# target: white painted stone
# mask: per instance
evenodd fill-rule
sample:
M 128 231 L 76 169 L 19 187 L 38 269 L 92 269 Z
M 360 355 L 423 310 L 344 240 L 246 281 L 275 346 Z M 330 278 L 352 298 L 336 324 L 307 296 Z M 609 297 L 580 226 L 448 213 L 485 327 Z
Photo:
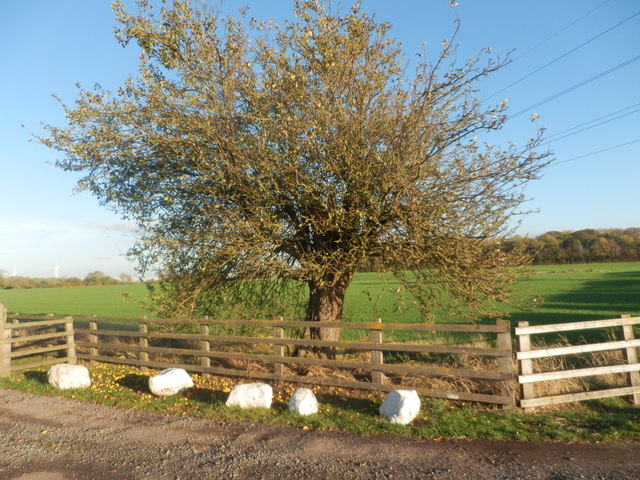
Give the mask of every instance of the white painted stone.
M 312 390 L 305 388 L 299 388 L 294 393 L 290 399 L 289 404 L 289 410 L 300 415 L 310 415 L 318 412 L 319 407 L 318 402 Z
M 392 423 L 396 423 L 406 425 L 415 419 L 419 413 L 421 404 L 419 396 L 415 390 L 396 390 L 388 393 L 380 408 L 380 414 Z
M 149 378 L 149 389 L 154 395 L 161 396 L 168 396 L 176 394 L 183 390 L 193 387 L 194 383 L 189 375 L 184 369 L 176 368 L 168 368 Z
M 48 372 L 48 380 L 50 384 L 59 389 L 66 389 L 87 388 L 91 386 L 91 382 L 88 369 L 84 366 L 71 364 L 58 364 L 51 367 Z
M 226 406 L 238 406 L 242 408 L 252 408 L 259 407 L 270 408 L 272 401 L 272 397 L 273 393 L 270 385 L 262 383 L 238 384 L 232 389 L 226 402 Z

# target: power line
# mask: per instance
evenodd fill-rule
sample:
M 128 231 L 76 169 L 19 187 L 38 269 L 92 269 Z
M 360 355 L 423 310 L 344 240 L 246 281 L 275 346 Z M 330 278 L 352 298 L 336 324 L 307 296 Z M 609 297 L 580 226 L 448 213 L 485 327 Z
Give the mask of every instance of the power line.
M 514 118 L 528 112 L 532 109 L 547 103 L 576 89 L 594 81 L 619 69 L 640 59 L 640 55 L 639 55 L 626 61 L 585 80 L 562 91 L 521 110 L 510 116 L 510 120 Z
M 553 166 L 562 164 L 577 160 L 583 158 L 601 153 L 615 149 L 635 143 L 640 142 L 640 138 L 635 140 L 620 144 L 600 150 L 561 161 L 557 162 L 553 162 L 550 166 Z
M 547 140 L 551 143 L 571 136 L 582 132 L 596 127 L 610 122 L 637 112 L 640 112 L 640 108 L 629 112 L 625 113 L 612 118 L 595 124 L 567 134 L 551 140 L 550 137 Z M 591 123 L 590 121 L 586 123 Z M 578 127 L 573 127 L 576 128 Z
M 583 19 L 606 4 L 610 2 L 610 0 L 605 0 L 604 2 L 595 7 L 572 22 L 562 28 L 556 32 L 535 45 L 527 50 L 523 53 L 514 59 L 513 62 L 519 60 L 543 44 L 555 37 Z
M 572 53 L 583 47 L 602 36 L 637 16 L 640 15 L 640 10 L 624 20 L 602 32 L 586 41 L 545 64 L 510 84 L 486 98 L 482 101 L 485 101 L 497 95 L 507 89 L 515 85 L 528 78 Z
M 597 118 L 591 120 L 572 127 L 561 131 L 547 137 L 546 138 L 548 141 L 552 138 L 578 128 L 585 126 L 589 124 L 606 118 L 624 111 L 635 107 L 640 106 L 640 103 L 636 103 L 636 104 L 628 106 Z

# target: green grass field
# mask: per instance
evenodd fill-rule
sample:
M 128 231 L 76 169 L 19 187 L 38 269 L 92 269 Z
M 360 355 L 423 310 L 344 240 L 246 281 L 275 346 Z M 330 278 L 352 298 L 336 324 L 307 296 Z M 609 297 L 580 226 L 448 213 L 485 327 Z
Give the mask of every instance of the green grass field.
M 531 298 L 537 296 L 544 298 L 544 303 L 535 311 L 521 311 L 511 308 L 507 310 L 512 321 L 528 321 L 533 324 L 548 323 L 560 323 L 593 319 L 614 318 L 621 314 L 640 315 L 640 263 L 620 263 L 616 264 L 593 264 L 532 267 L 531 274 L 518 282 L 519 296 Z M 47 314 L 84 316 L 94 314 L 107 317 L 131 318 L 149 314 L 140 306 L 147 294 L 146 286 L 137 284 L 108 286 L 31 289 L 21 290 L 0 290 L 0 300 L 10 312 L 25 314 Z M 382 289 L 377 275 L 363 273 L 356 275 L 347 293 L 345 316 L 348 321 L 367 321 L 375 317 L 381 317 L 386 322 L 418 322 L 421 318 L 416 310 L 397 310 L 393 294 Z M 440 322 L 449 321 L 445 318 L 438 318 Z M 393 282 L 388 287 L 395 288 Z

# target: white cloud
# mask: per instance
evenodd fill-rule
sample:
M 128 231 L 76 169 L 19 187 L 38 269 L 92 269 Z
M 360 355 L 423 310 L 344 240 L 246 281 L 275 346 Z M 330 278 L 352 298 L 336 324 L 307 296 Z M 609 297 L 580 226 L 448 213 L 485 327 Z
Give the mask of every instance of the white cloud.
M 105 231 L 133 232 L 137 232 L 139 229 L 137 225 L 133 222 L 129 221 L 120 221 L 122 222 L 110 223 L 93 223 L 89 224 L 90 227 Z

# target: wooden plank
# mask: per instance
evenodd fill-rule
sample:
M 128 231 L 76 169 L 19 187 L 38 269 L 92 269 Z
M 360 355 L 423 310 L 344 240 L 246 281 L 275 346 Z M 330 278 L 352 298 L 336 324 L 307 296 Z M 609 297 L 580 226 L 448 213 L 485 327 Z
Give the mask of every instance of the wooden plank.
M 6 309 L 2 303 L 0 303 L 0 377 L 6 377 L 10 375 L 11 369 L 11 355 L 12 345 L 11 343 L 12 331 L 6 322 L 7 317 L 6 314 Z
M 274 339 L 273 351 L 274 355 L 277 359 L 281 359 L 285 357 L 285 345 L 281 343 Z M 273 373 L 277 376 L 281 377 L 284 373 L 284 364 L 278 361 L 274 361 L 273 366 Z M 280 326 L 273 326 L 273 335 L 275 339 L 284 339 L 284 328 Z
M 64 344 L 62 345 L 50 346 L 46 347 L 36 348 L 30 348 L 18 350 L 11 351 L 11 358 L 17 358 L 44 353 L 47 353 L 57 351 L 66 350 L 68 345 Z
M 456 355 L 474 355 L 492 357 L 508 357 L 512 353 L 506 349 L 496 348 L 444 346 L 398 343 L 388 343 L 376 345 L 370 342 L 355 342 L 329 341 L 306 339 L 277 339 L 278 343 L 285 345 L 300 346 L 330 347 L 348 350 L 368 350 L 377 349 L 385 351 L 391 351 L 421 353 L 432 353 Z M 200 334 L 173 334 L 151 332 L 143 335 L 139 332 L 116 330 L 100 330 L 99 336 L 112 336 L 138 338 L 143 336 L 148 338 L 201 341 L 205 340 L 217 344 L 229 343 L 250 344 L 274 344 L 274 337 L 250 337 L 214 335 L 204 336 Z M 91 331 L 87 329 L 76 329 L 76 333 L 87 334 Z
M 618 350 L 633 347 L 640 347 L 640 338 L 634 340 L 616 341 L 591 344 L 570 346 L 566 347 L 544 348 L 523 352 L 519 352 L 515 355 L 518 360 L 523 359 L 533 359 L 575 354 L 615 350 Z
M 532 399 L 524 399 L 520 400 L 520 406 L 529 408 L 562 403 L 575 402 L 603 398 L 607 398 L 621 396 L 634 395 L 640 393 L 640 387 L 621 387 L 623 388 L 618 388 L 585 392 L 552 396 L 540 397 Z
M 371 366 L 368 362 L 341 361 L 324 359 L 289 357 L 280 357 L 274 355 L 219 351 L 213 351 L 205 352 L 196 350 L 164 347 L 143 347 L 139 345 L 107 344 L 101 344 L 102 348 L 126 352 L 141 352 L 178 355 L 184 355 L 194 357 L 200 357 L 204 356 L 212 358 L 244 360 L 262 362 L 318 366 L 328 368 L 363 369 L 369 370 Z M 382 364 L 377 367 L 382 373 L 405 373 L 417 375 L 445 377 L 454 376 L 466 378 L 492 380 L 509 380 L 513 378 L 513 373 L 493 372 L 482 370 L 421 366 L 413 366 L 386 364 Z M 78 346 L 91 346 L 90 342 L 77 341 Z
M 9 342 L 12 343 L 26 342 L 53 339 L 57 338 L 66 337 L 69 333 L 62 331 L 64 332 L 56 332 L 46 333 L 35 335 L 10 338 Z
M 16 365 L 11 367 L 11 372 L 26 370 L 34 368 L 62 363 L 67 363 L 68 359 L 65 357 L 61 358 L 57 358 L 51 359 L 25 364 Z
M 630 364 L 638 364 L 638 355 L 635 346 L 628 346 L 623 352 L 625 361 Z M 634 340 L 634 333 L 632 325 L 623 325 L 621 328 L 622 332 L 622 336 L 627 343 L 632 343 Z M 630 387 L 640 387 L 640 371 L 629 372 L 628 383 Z M 633 404 L 640 407 L 640 392 L 638 392 L 633 394 Z M 622 316 L 622 318 L 629 317 L 627 316 Z
M 384 374 L 380 368 L 384 362 L 383 352 L 377 347 L 383 343 L 383 337 L 382 330 L 377 328 L 370 329 L 370 341 L 374 347 L 370 352 L 371 357 L 370 366 L 371 381 L 374 383 L 383 384 L 385 379 Z M 382 319 L 378 318 L 375 321 L 376 326 L 381 326 Z
M 40 321 L 26 322 L 11 325 L 11 328 L 15 330 L 30 328 L 50 326 L 65 324 L 69 322 L 68 317 L 62 317 L 58 318 Z M 26 318 L 21 317 L 20 320 L 24 320 Z M 47 317 L 36 317 L 39 318 L 49 318 Z
M 97 332 L 98 329 L 97 322 L 91 320 L 89 323 L 89 337 L 88 335 L 89 341 L 93 344 L 90 348 L 90 354 L 94 355 L 98 355 L 98 350 L 97 345 L 99 338 Z
M 527 335 L 570 331 L 601 328 L 615 327 L 625 325 L 636 325 L 640 324 L 640 317 L 631 317 L 629 318 L 624 318 L 601 320 L 555 324 L 533 326 L 519 327 L 515 329 L 515 335 Z
M 640 364 L 627 364 L 623 365 L 619 365 L 596 367 L 578 369 L 552 372 L 548 372 L 532 374 L 524 374 L 519 376 L 518 380 L 521 384 L 564 379 L 567 378 L 577 378 L 587 376 L 593 376 L 617 373 L 624 373 L 640 371 Z
M 77 363 L 76 356 L 75 340 L 74 336 L 73 321 L 73 317 L 66 317 L 67 323 L 64 325 L 66 336 L 67 356 L 69 360 L 69 363 L 73 364 Z
M 147 368 L 143 364 L 149 360 L 149 356 L 146 349 L 149 345 L 149 337 L 147 336 L 148 330 L 148 324 L 145 322 L 139 322 L 139 331 L 140 335 L 139 340 L 139 345 L 141 348 L 139 351 L 139 358 L 141 362 L 142 368 L 144 370 Z
M 200 350 L 204 352 L 210 352 L 210 342 L 206 340 L 202 340 L 200 343 Z M 200 324 L 200 331 L 201 335 L 205 336 L 209 336 L 209 324 Z M 201 359 L 201 365 L 206 368 L 210 366 L 210 357 L 202 356 Z M 206 373 L 203 377 L 207 378 L 210 376 Z
M 184 369 L 191 372 L 210 373 L 215 375 L 267 380 L 280 380 L 289 382 L 359 389 L 373 389 L 383 391 L 390 391 L 402 388 L 402 385 L 378 384 L 325 377 L 286 375 L 281 378 L 270 372 L 249 372 L 243 370 L 213 367 L 207 368 L 197 365 L 180 364 L 148 361 L 144 362 L 144 366 L 157 369 L 162 369 L 171 367 Z M 444 398 L 452 400 L 499 404 L 507 404 L 511 403 L 511 398 L 500 395 L 481 394 L 440 390 L 434 390 L 410 387 L 422 395 L 437 398 Z M 99 361 L 107 363 L 119 363 L 136 366 L 141 366 L 138 359 L 124 359 L 102 356 L 96 357 L 79 353 L 78 357 L 82 359 Z
M 504 327 L 495 325 L 465 324 L 416 324 L 394 323 L 382 323 L 380 327 L 376 322 L 327 322 L 322 324 L 323 328 L 357 329 L 368 330 L 375 328 L 380 328 L 384 330 L 423 331 L 428 332 L 433 331 L 456 332 L 501 333 L 505 331 Z M 309 323 L 305 321 L 267 320 L 232 320 L 210 319 L 206 322 L 210 325 L 255 326 L 273 327 L 275 326 L 295 328 L 309 328 Z M 143 321 L 147 323 L 166 324 L 201 325 L 202 321 L 198 319 L 170 319 L 148 318 Z M 122 323 L 126 322 L 139 323 L 142 319 L 128 319 L 104 317 L 75 317 L 76 320 L 91 321 L 91 320 Z
M 497 345 L 500 349 L 511 351 L 512 347 L 511 331 L 510 322 L 500 319 L 496 321 L 497 325 L 505 327 L 507 331 L 504 333 L 499 333 L 497 336 Z M 513 378 L 514 372 L 513 356 L 511 355 L 499 358 L 498 361 L 498 366 L 501 373 L 509 378 Z M 504 381 L 501 386 L 501 395 L 514 398 L 513 397 L 509 383 Z M 509 405 L 504 407 L 511 408 L 516 405 L 513 400 Z
M 535 398 L 535 392 L 534 385 L 519 382 L 520 398 L 528 400 Z M 517 343 L 518 352 L 528 352 L 531 348 L 530 335 L 526 334 L 521 334 L 516 337 Z M 519 371 L 520 377 L 533 374 L 533 365 L 531 360 L 527 359 L 521 359 L 519 362 Z M 525 329 L 529 325 L 528 322 L 519 322 L 516 330 L 521 329 Z

